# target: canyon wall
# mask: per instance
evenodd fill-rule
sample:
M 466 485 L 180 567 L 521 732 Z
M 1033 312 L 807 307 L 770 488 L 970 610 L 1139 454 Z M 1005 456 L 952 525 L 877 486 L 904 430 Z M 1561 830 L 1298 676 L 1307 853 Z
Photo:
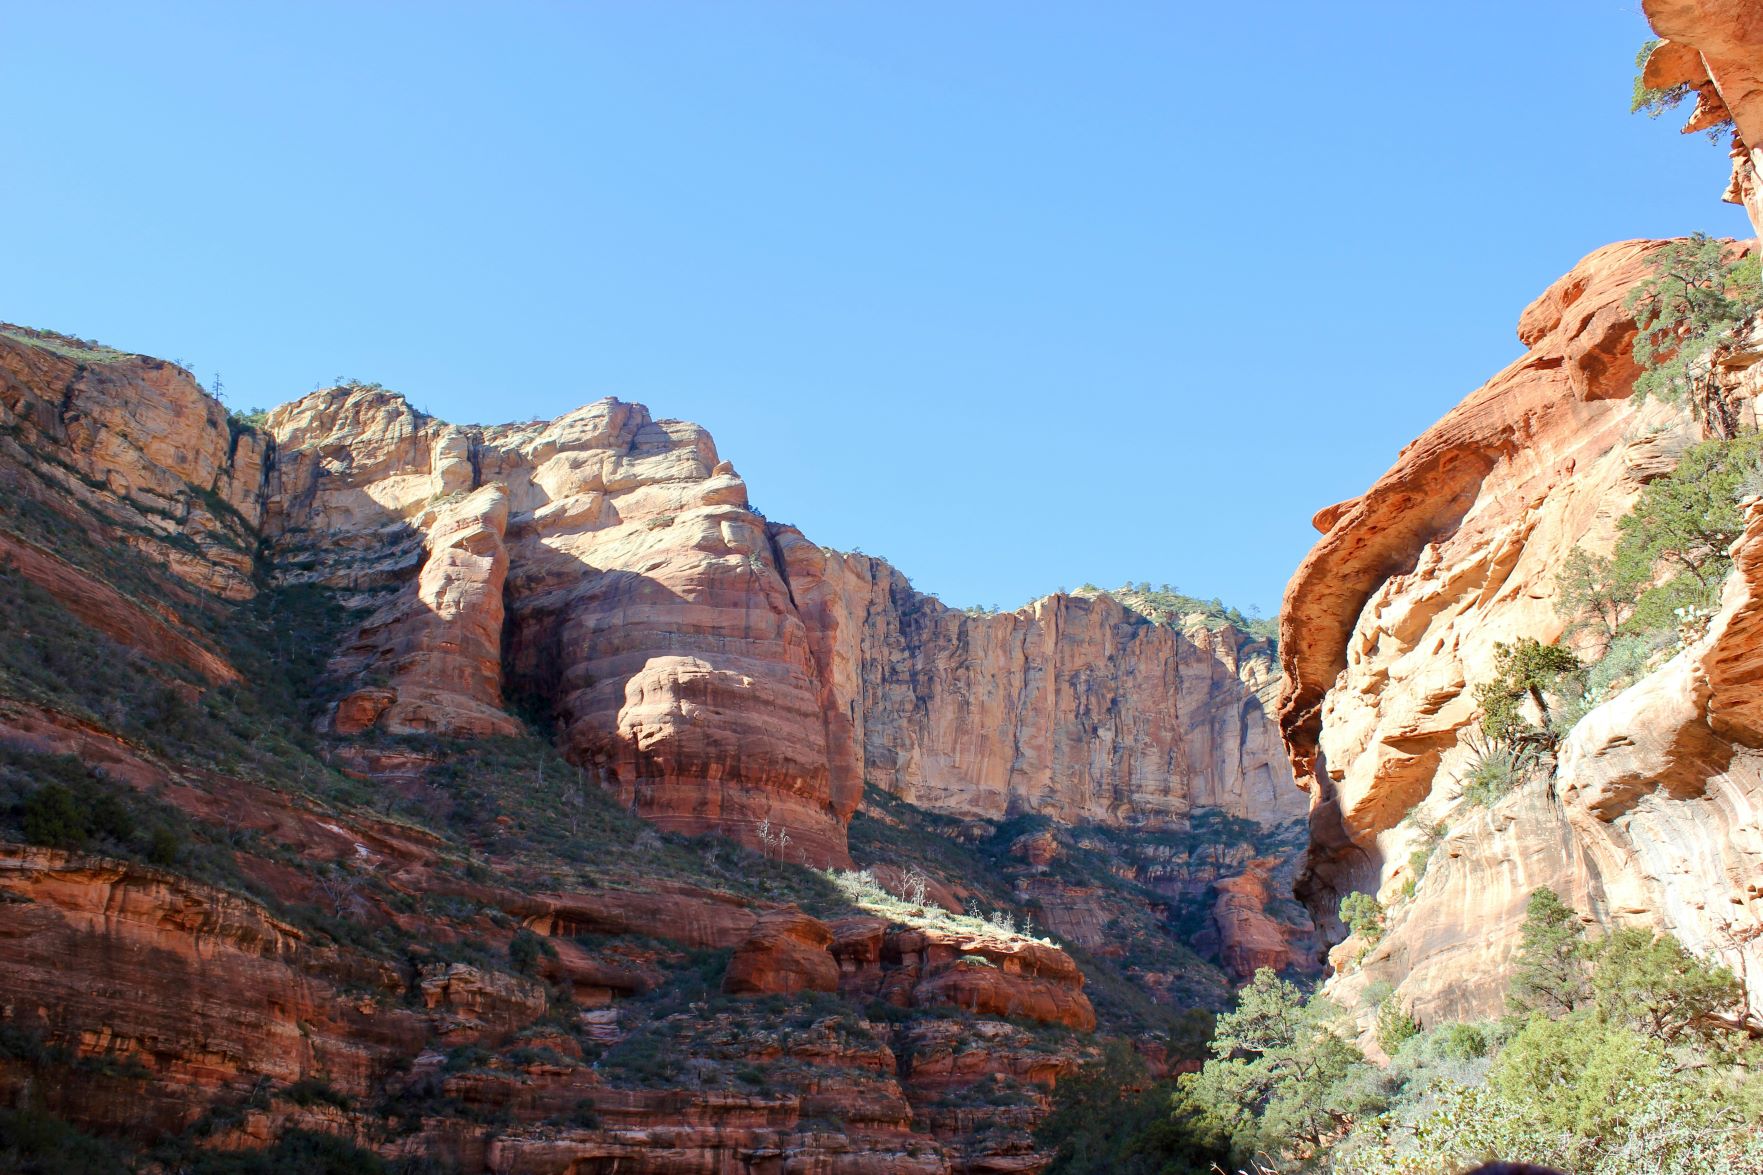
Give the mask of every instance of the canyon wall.
M 1236 972 L 1302 963 L 1310 927 L 1278 894 L 1295 864 L 1289 835 L 1302 810 L 1270 720 L 1273 648 L 1234 630 L 1157 623 L 1109 598 L 1054 596 L 1001 616 L 947 609 L 880 560 L 827 550 L 749 508 L 745 486 L 702 429 L 608 399 L 546 423 L 452 427 L 376 387 L 330 388 L 243 426 L 173 364 L 8 326 L 0 334 L 0 797 L 0 1105 L 46 1112 L 124 1140 L 247 1149 L 301 1128 L 348 1138 L 388 1157 L 433 1154 L 494 1171 L 734 1169 L 777 1161 L 812 1170 L 1038 1171 L 1050 1160 L 1031 1136 L 1056 1081 L 1094 1054 L 1093 1031 L 1131 1037 L 1158 1072 L 1181 1060 L 1182 1010 L 1221 1004 L 1229 984 L 1190 944 Z M 862 857 L 892 889 L 859 903 L 797 864 L 847 864 L 859 831 Z M 110 831 L 20 815 L 61 787 Z M 632 816 L 678 832 L 722 831 L 763 852 L 661 836 Z M 927 897 L 970 918 L 903 901 L 907 864 L 927 872 Z
M 490 735 L 513 725 L 504 702 L 517 696 L 556 722 L 567 751 L 644 816 L 678 831 L 716 830 L 753 843 L 761 820 L 788 829 L 797 853 L 813 863 L 845 862 L 844 831 L 866 781 L 928 809 L 994 820 L 1031 811 L 1069 823 L 1180 825 L 1193 809 L 1215 809 L 1271 827 L 1302 814 L 1267 708 L 1273 684 L 1272 649 L 1232 629 L 1159 626 L 1108 598 L 1047 597 L 1013 613 L 971 616 L 920 594 L 882 560 L 830 551 L 750 510 L 745 485 L 700 427 L 652 419 L 644 408 L 606 399 L 548 423 L 458 428 L 415 413 L 401 397 L 376 389 L 335 388 L 282 407 L 268 421 L 276 448 L 263 511 L 279 577 L 326 584 L 372 612 L 334 664 L 351 685 L 331 718 L 334 733 Z
M 1299 783 L 1310 792 L 1310 845 L 1295 886 L 1335 940 L 1346 934 L 1333 915 L 1347 892 L 1374 892 L 1386 908 L 1387 931 L 1374 945 L 1349 937 L 1331 952 L 1331 991 L 1353 1004 L 1385 980 L 1424 1022 L 1498 1013 L 1530 892 L 1548 885 L 1597 923 L 1655 926 L 1745 976 L 1763 973 L 1763 788 L 1754 708 L 1759 507 L 1752 502 L 1720 609 L 1704 634 L 1690 630 L 1678 655 L 1583 716 L 1532 780 L 1486 806 L 1464 799 L 1465 781 L 1480 755 L 1474 686 L 1493 677 L 1497 645 L 1520 638 L 1577 643 L 1557 605 L 1557 575 L 1571 551 L 1607 554 L 1639 492 L 1707 434 L 1684 409 L 1633 396 L 1635 323 L 1624 304 L 1663 242 L 1626 242 L 1593 252 L 1526 309 L 1517 326 L 1526 353 L 1413 442 L 1362 497 L 1319 511 L 1314 522 L 1322 537 L 1289 584 L 1282 618 L 1280 722 Z M 1682 86 L 1695 100 L 1686 133 L 1733 122 L 1733 181 L 1727 193 L 1761 227 L 1756 144 L 1763 143 L 1763 12 L 1738 0 L 1644 0 L 1646 14 L 1661 37 L 1644 64 L 1644 84 L 1663 91 Z M 1755 321 L 1715 356 L 1708 375 L 1755 428 L 1763 358 Z M 1763 986 L 1750 983 L 1752 1008 L 1763 1007 Z
M 175 365 L 148 357 L 126 356 L 74 340 L 31 333 L 28 343 L 0 325 L 0 474 L 18 534 L 44 547 L 59 548 L 66 527 L 123 544 L 176 574 L 191 590 L 233 601 L 253 596 L 255 528 L 262 522 L 260 490 L 266 467 L 267 438 L 231 428 L 225 409 Z
M 1464 799 L 1465 778 L 1479 754 L 1474 686 L 1493 677 L 1497 644 L 1525 637 L 1553 643 L 1566 633 L 1555 576 L 1575 548 L 1607 554 L 1644 484 L 1669 472 L 1702 431 L 1682 408 L 1632 396 L 1634 323 L 1623 302 L 1662 242 L 1624 242 L 1593 252 L 1524 311 L 1518 331 L 1529 351 L 1427 431 L 1363 497 L 1318 513 L 1320 540 L 1289 585 L 1281 630 L 1286 680 L 1279 709 L 1291 758 L 1311 796 L 1311 842 L 1297 888 L 1323 922 L 1352 890 L 1374 892 L 1386 907 L 1389 930 L 1374 947 L 1352 938 L 1334 952 L 1333 992 L 1352 1003 L 1374 982 L 1388 979 L 1423 1022 L 1498 1013 L 1530 892 L 1548 885 L 1597 922 L 1654 925 L 1741 971 L 1762 967 L 1763 904 L 1756 879 L 1763 849 L 1763 788 L 1754 748 L 1762 747 L 1748 702 L 1756 653 L 1749 610 L 1757 512 L 1737 554 L 1739 568 L 1708 636 L 1578 721 L 1551 770 L 1486 807 Z M 1739 345 L 1722 356 L 1715 371 L 1736 399 L 1750 401 L 1758 391 L 1758 351 Z

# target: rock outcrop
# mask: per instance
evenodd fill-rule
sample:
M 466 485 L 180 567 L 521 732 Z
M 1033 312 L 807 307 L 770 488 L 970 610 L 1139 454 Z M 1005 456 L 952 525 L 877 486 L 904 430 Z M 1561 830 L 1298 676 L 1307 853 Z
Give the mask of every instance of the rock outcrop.
M 0 845 L 0 940 L 5 943 L 4 1021 L 13 1033 L 122 1068 L 115 1079 L 63 1083 L 53 1090 L 47 1108 L 84 1122 L 141 1132 L 182 1129 L 209 1098 L 264 1077 L 282 1083 L 325 1072 L 343 1088 L 365 1092 L 387 1055 L 420 1046 L 425 1032 L 418 1018 L 396 1004 L 397 977 L 334 951 L 310 948 L 299 931 L 250 902 L 159 870 L 46 849 Z M 0 1062 L 0 1088 L 16 1083 L 18 1062 Z M 345 983 L 364 994 L 342 998 Z
M 1225 967 L 1239 979 L 1250 977 L 1258 970 L 1264 968 L 1280 971 L 1303 964 L 1292 927 L 1269 915 L 1270 891 L 1274 884 L 1273 875 L 1283 862 L 1258 858 L 1243 873 L 1221 879 L 1214 884 L 1218 895 L 1214 915 L 1221 939 L 1221 956 Z
M 777 535 L 794 590 L 837 641 L 831 658 L 833 703 L 857 715 L 865 778 L 921 808 L 989 820 L 1031 811 L 1070 824 L 1171 825 L 1197 809 L 1211 809 L 1272 825 L 1301 812 L 1268 710 L 1276 678 L 1272 646 L 1233 629 L 1156 625 L 1106 595 L 1045 597 L 1011 613 L 970 615 L 915 592 L 902 574 L 877 558 L 826 552 L 787 529 Z
M 1097 1026 L 1094 1010 L 1083 990 L 1084 977 L 1068 954 L 1053 945 L 1020 936 L 970 935 L 935 927 L 902 926 L 877 918 L 858 916 L 841 920 L 832 927 L 831 953 L 837 961 L 837 989 L 859 999 L 879 999 L 903 1008 L 950 1005 L 978 1015 L 1013 1017 L 1060 1025 L 1086 1032 Z
M 758 918 L 751 936 L 735 951 L 722 985 L 725 992 L 741 995 L 790 994 L 803 991 L 830 992 L 838 989 L 839 968 L 829 950 L 834 934 L 822 923 L 792 908 Z
M 1318 515 L 1322 537 L 1289 586 L 1281 636 L 1287 676 L 1280 712 L 1292 760 L 1311 795 L 1311 844 L 1298 888 L 1324 923 L 1349 891 L 1375 892 L 1389 910 L 1390 931 L 1333 989 L 1349 999 L 1377 980 L 1390 980 L 1422 1021 L 1497 1013 L 1530 892 L 1547 885 L 1601 923 L 1635 922 L 1671 930 L 1694 950 L 1755 970 L 1763 911 L 1756 883 L 1760 791 L 1750 748 L 1760 745 L 1750 686 L 1755 672 L 1752 534 L 1740 543 L 1724 609 L 1702 641 L 1581 719 L 1563 745 L 1553 772 L 1486 808 L 1463 802 L 1463 778 L 1474 759 L 1475 683 L 1492 678 L 1496 644 L 1525 636 L 1548 642 L 1563 636 L 1555 576 L 1574 548 L 1605 552 L 1644 484 L 1670 471 L 1700 431 L 1678 407 L 1632 398 L 1634 328 L 1622 303 L 1657 245 L 1632 241 L 1595 251 L 1523 313 L 1519 335 L 1530 350 L 1416 441 L 1364 496 Z M 1725 359 L 1720 378 L 1754 395 L 1753 375 L 1738 348 Z
M 1663 91 L 1687 85 L 1698 97 L 1683 130 L 1689 134 L 1732 120 L 1734 130 L 1732 145 L 1733 173 L 1725 198 L 1730 202 L 1743 204 L 1754 226 L 1763 234 L 1763 191 L 1758 180 L 1763 163 L 1763 15 L 1749 0 L 1643 0 L 1643 9 L 1654 30 L 1663 38 L 1645 62 L 1642 81 L 1649 87 Z
M 1274 684 L 1271 647 L 1234 630 L 1157 625 L 1106 597 L 1051 596 L 1010 614 L 968 615 L 915 592 L 901 574 L 876 558 L 832 552 L 750 510 L 745 485 L 698 426 L 652 419 L 644 408 L 608 399 L 545 424 L 460 428 L 415 413 L 401 397 L 373 388 L 337 388 L 279 408 L 268 423 L 277 441 L 265 512 L 281 576 L 334 588 L 371 612 L 332 667 L 352 684 L 330 719 L 337 733 L 505 734 L 507 696 L 519 696 L 556 719 L 567 751 L 646 817 L 681 832 L 718 831 L 757 844 L 761 822 L 790 836 L 789 856 L 821 864 L 847 861 L 843 834 L 865 779 L 929 809 L 995 819 L 1027 811 L 1074 823 L 1181 825 L 1194 810 L 1213 809 L 1271 826 L 1302 812 L 1266 708 Z
M 1565 625 L 1553 608 L 1551 582 L 1563 558 L 1588 535 L 1608 540 L 1645 479 L 1669 471 L 1688 440 L 1668 406 L 1632 404 L 1634 323 L 1621 302 L 1644 274 L 1650 243 L 1628 242 L 1595 251 L 1526 309 L 1518 330 L 1529 351 L 1426 431 L 1362 497 L 1319 513 L 1321 537 L 1288 584 L 1281 620 L 1283 684 L 1278 714 L 1299 783 L 1312 789 L 1312 820 L 1321 850 L 1341 849 L 1395 824 L 1430 788 L 1441 755 L 1475 711 L 1465 684 L 1491 668 L 1494 644 L 1522 635 L 1557 636 Z
M 261 435 L 232 428 L 225 407 L 205 393 L 186 370 L 163 360 L 126 354 L 61 336 L 0 323 L 0 466 L 5 472 L 4 491 L 19 511 L 27 501 L 37 508 L 27 524 L 46 536 L 52 550 L 65 538 L 59 527 L 80 528 L 137 550 L 204 593 L 235 601 L 253 596 L 254 529 L 262 520 L 260 488 L 270 445 Z
M 460 429 L 418 414 L 401 397 L 375 389 L 345 388 L 315 394 L 277 410 L 268 422 L 279 447 L 266 509 L 283 574 L 350 593 L 374 611 L 334 667 L 355 684 L 332 720 L 344 734 L 369 729 L 468 736 L 503 733 L 515 723 L 500 707 L 506 693 L 518 693 L 556 720 L 567 752 L 645 817 L 673 830 L 723 832 L 753 843 L 761 820 L 789 830 L 795 853 L 818 864 L 845 862 L 844 827 L 858 799 L 858 769 L 847 738 L 839 755 L 828 732 L 850 719 L 823 709 L 808 631 L 794 609 L 763 519 L 748 509 L 745 486 L 697 425 L 652 420 L 644 408 L 608 399 L 545 424 Z

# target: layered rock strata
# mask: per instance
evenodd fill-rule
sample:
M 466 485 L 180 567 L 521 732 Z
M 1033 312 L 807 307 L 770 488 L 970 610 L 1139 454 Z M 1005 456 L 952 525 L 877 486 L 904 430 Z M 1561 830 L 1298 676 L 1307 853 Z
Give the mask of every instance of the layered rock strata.
M 1134 841 L 1146 829 L 1183 837 L 1209 816 L 1234 820 L 1231 842 L 1175 879 L 1165 845 L 1147 856 L 1152 871 L 1194 899 L 1253 855 L 1237 844 L 1292 815 L 1266 711 L 1271 650 L 1232 631 L 1160 627 L 1110 600 L 1052 597 L 1010 615 L 956 613 L 915 591 L 882 562 L 809 544 L 793 527 L 767 522 L 702 429 L 605 400 L 548 423 L 455 428 L 412 411 L 401 398 L 370 387 L 333 388 L 274 413 L 267 434 L 228 417 L 180 368 L 28 330 L 0 334 L 0 571 L 28 630 L 38 619 L 79 647 L 66 664 L 93 669 L 64 695 L 30 687 L 0 697 L 0 782 L 23 797 L 42 790 L 35 756 L 73 756 L 77 786 L 138 792 L 142 824 L 114 834 L 116 851 L 164 854 L 169 870 L 90 854 L 0 846 L 0 936 L 26 945 L 7 953 L 0 1019 L 32 1047 L 0 1059 L 0 1095 L 136 1141 L 186 1130 L 210 1108 L 215 1146 L 261 1146 L 291 1127 L 356 1139 L 386 1155 L 437 1154 L 510 1173 L 616 1163 L 632 1171 L 790 1163 L 810 1170 L 1036 1170 L 1048 1161 L 1029 1135 L 1049 1088 L 1087 1049 L 1096 1014 L 1074 958 L 1034 939 L 837 919 L 676 880 L 621 844 L 616 867 L 585 859 L 573 822 L 567 852 L 526 804 L 559 781 L 510 774 L 503 748 L 534 756 L 528 721 L 550 725 L 582 776 L 643 816 L 683 832 L 718 830 L 765 849 L 774 862 L 845 863 L 847 827 L 867 774 L 880 786 L 986 825 L 1034 811 Z M 277 727 L 310 698 L 260 695 L 264 665 L 293 665 L 280 644 L 324 627 L 307 613 L 317 598 L 336 600 L 319 738 Z M 1155 899 L 1137 892 L 1104 906 L 1063 882 L 1031 885 L 1016 896 L 1078 939 L 1109 947 L 1109 920 L 1128 905 L 1150 938 L 1176 933 Z M 681 983 L 728 953 L 717 982 L 732 999 L 710 1019 L 639 998 Z M 164 740 L 107 691 L 118 681 L 150 681 L 178 721 Z M 437 834 L 355 807 L 362 794 L 333 765 L 370 779 L 376 808 L 418 811 Z M 750 1066 L 778 1066 L 769 1093 L 741 1084 Z M 116 678 L 80 661 L 90 650 L 129 664 Z M 689 1070 L 656 1072 L 647 1049 L 689 1060 Z M 929 891 L 958 904 L 962 878 L 932 879 Z M 615 1076 L 600 1075 L 587 1055 L 611 1052 Z M 859 1022 L 853 1010 L 888 1006 L 882 1023 Z M 642 831 L 661 855 L 693 852 Z M 1234 903 L 1224 926 L 1254 925 Z
M 253 596 L 255 529 L 262 521 L 260 490 L 271 445 L 261 434 L 232 428 L 225 407 L 202 391 L 187 371 L 163 360 L 126 355 L 80 341 L 0 324 L 0 470 L 15 510 L 26 499 L 43 511 L 32 520 L 53 547 L 61 525 L 91 531 L 142 553 L 203 593 L 235 601 Z
M 502 733 L 507 696 L 518 695 L 556 719 L 567 751 L 646 817 L 680 831 L 718 830 L 757 845 L 761 826 L 789 835 L 788 855 L 816 863 L 846 861 L 843 832 L 866 780 L 930 809 L 994 819 L 1031 810 L 1068 822 L 1177 825 L 1202 808 L 1272 825 L 1301 811 L 1266 711 L 1272 680 L 1272 649 L 1233 630 L 1157 626 L 1107 598 L 1049 597 L 1008 615 L 967 615 L 920 594 L 883 561 L 829 551 L 750 510 L 745 485 L 698 426 L 651 419 L 643 408 L 607 399 L 545 424 L 458 428 L 419 415 L 397 395 L 360 388 L 321 392 L 278 410 L 269 423 L 278 444 L 264 511 L 282 577 L 327 584 L 373 611 L 333 667 L 353 684 L 331 719 L 336 733 Z

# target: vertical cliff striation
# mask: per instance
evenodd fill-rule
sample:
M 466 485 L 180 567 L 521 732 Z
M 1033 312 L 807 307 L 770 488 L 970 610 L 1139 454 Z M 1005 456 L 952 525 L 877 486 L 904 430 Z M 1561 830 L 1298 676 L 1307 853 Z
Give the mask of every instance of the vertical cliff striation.
M 815 862 L 845 862 L 844 831 L 866 781 L 931 810 L 989 819 L 1036 812 L 1068 823 L 1175 826 L 1205 808 L 1273 827 L 1301 813 L 1266 707 L 1273 676 L 1271 647 L 1234 630 L 1158 625 L 1109 598 L 1048 597 L 1010 614 L 968 615 L 922 595 L 884 561 L 826 550 L 750 509 L 745 485 L 702 429 L 608 399 L 547 423 L 461 428 L 427 418 L 381 389 L 339 387 L 280 408 L 268 423 L 277 443 L 264 509 L 278 576 L 335 588 L 368 612 L 333 667 L 350 684 L 330 721 L 336 733 L 500 734 L 513 722 L 503 705 L 514 696 L 556 724 L 569 755 L 651 820 L 678 830 L 717 830 L 752 842 L 761 821 L 788 828 L 796 852 Z
M 703 1170 L 787 1161 L 806 1170 L 1037 1171 L 1051 1161 L 1032 1138 L 1054 1083 L 1094 1054 L 1093 1032 L 1131 1037 L 1159 1070 L 1196 1048 L 1187 1011 L 1226 999 L 1224 967 L 1291 966 L 1311 928 L 1281 897 L 1303 796 L 1291 786 L 1270 714 L 1272 645 L 1197 617 L 1159 622 L 1106 595 L 1051 596 L 1006 615 L 949 610 L 880 560 L 828 550 L 751 509 L 744 484 L 701 428 L 607 399 L 548 422 L 454 427 L 375 386 L 348 385 L 307 396 L 256 426 L 231 416 L 176 365 L 9 326 L 0 338 L 0 941 L 0 1108 L 57 1116 L 133 1147 L 249 1149 L 310 1129 L 392 1157 L 429 1156 L 467 1170 Z M 853 863 L 876 871 L 832 879 L 805 866 Z

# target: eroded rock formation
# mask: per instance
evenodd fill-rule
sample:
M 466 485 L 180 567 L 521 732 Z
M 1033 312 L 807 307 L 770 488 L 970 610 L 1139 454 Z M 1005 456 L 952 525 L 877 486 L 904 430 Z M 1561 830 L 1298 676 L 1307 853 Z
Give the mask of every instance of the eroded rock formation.
M 1759 183 L 1759 169 L 1763 164 L 1763 14 L 1748 0 L 1643 0 L 1644 14 L 1662 39 L 1645 62 L 1642 81 L 1651 88 L 1668 91 L 1678 86 L 1689 86 L 1698 96 L 1683 131 L 1694 134 L 1730 119 L 1734 127 L 1732 180 L 1725 197 L 1730 202 L 1743 204 L 1754 226 L 1763 233 L 1763 192 Z
M 901 574 L 878 559 L 829 551 L 750 510 L 745 485 L 699 427 L 651 418 L 644 408 L 608 399 L 545 424 L 459 428 L 416 414 L 402 398 L 374 388 L 321 391 L 276 411 L 269 424 L 278 445 L 265 510 L 283 576 L 333 586 L 374 611 L 334 667 L 354 684 L 332 718 L 337 732 L 497 734 L 511 721 L 501 707 L 515 693 L 555 715 L 568 751 L 649 819 L 682 831 L 718 830 L 756 844 L 761 821 L 788 832 L 792 854 L 817 863 L 846 861 L 843 831 L 866 780 L 931 810 L 996 819 L 1030 810 L 1070 823 L 1177 825 L 1202 808 L 1272 826 L 1301 812 L 1266 707 L 1273 681 L 1271 648 L 1234 630 L 1155 625 L 1110 599 L 1052 596 L 1007 615 L 968 615 L 915 592 Z
M 1174 906 L 1212 908 L 1211 885 L 1250 865 L 1257 844 L 1299 812 L 1268 715 L 1272 649 L 1233 630 L 1160 626 L 1106 598 L 1051 597 L 1006 615 L 947 610 L 881 561 L 828 551 L 750 509 L 744 485 L 701 429 L 608 399 L 550 422 L 479 428 L 441 424 L 377 387 L 333 388 L 276 411 L 264 432 L 231 419 L 180 368 L 59 337 L 6 327 L 0 346 L 0 582 L 24 640 L 61 640 L 65 684 L 0 664 L 0 805 L 16 840 L 22 798 L 47 794 L 48 778 L 131 797 L 102 836 L 70 826 L 44 833 L 103 852 L 0 846 L 1 1019 L 17 1048 L 0 1056 L 0 1097 L 140 1142 L 182 1134 L 212 1110 L 200 1146 L 264 1146 L 295 1127 L 336 1134 L 388 1155 L 433 1154 L 494 1171 L 718 1169 L 777 1161 L 811 1170 L 1038 1170 L 1049 1160 L 1030 1136 L 1054 1082 L 1088 1055 L 1098 1016 L 1073 953 L 1007 929 L 933 929 L 851 913 L 799 864 L 843 864 L 863 783 L 951 814 L 942 825 L 1009 843 L 1016 818 L 1047 827 L 1008 875 L 927 877 L 924 895 L 954 910 L 980 895 L 1057 928 L 1176 1007 L 1219 1003 L 1225 978 L 1179 943 Z M 1219 905 L 1212 949 L 1244 964 L 1275 961 L 1247 887 Z M 657 835 L 630 812 L 671 830 L 726 832 L 763 853 Z M 1077 838 L 1112 846 L 1088 873 L 1057 870 Z M 872 849 L 878 875 L 901 893 L 906 873 Z M 531 733 L 553 728 L 566 765 Z
M 1475 757 L 1476 683 L 1492 678 L 1496 644 L 1522 637 L 1554 642 L 1565 630 L 1554 577 L 1575 547 L 1606 553 L 1643 485 L 1669 471 L 1700 431 L 1679 407 L 1632 398 L 1634 329 L 1623 302 L 1657 244 L 1632 241 L 1595 251 L 1526 310 L 1518 330 L 1529 351 L 1425 433 L 1363 497 L 1318 515 L 1322 537 L 1289 586 L 1281 640 L 1288 677 L 1280 708 L 1289 750 L 1311 795 L 1311 847 L 1298 887 L 1325 920 L 1349 891 L 1375 892 L 1390 910 L 1390 932 L 1333 986 L 1347 998 L 1386 978 L 1423 1021 L 1497 1013 L 1530 892 L 1547 885 L 1596 920 L 1662 926 L 1697 951 L 1755 971 L 1763 910 L 1756 885 L 1759 790 L 1750 748 L 1761 745 L 1750 710 L 1752 536 L 1741 543 L 1724 610 L 1705 640 L 1582 718 L 1562 747 L 1554 773 L 1485 808 L 1463 802 L 1463 778 Z M 1720 379 L 1753 395 L 1755 374 L 1742 346 L 1723 358 Z

